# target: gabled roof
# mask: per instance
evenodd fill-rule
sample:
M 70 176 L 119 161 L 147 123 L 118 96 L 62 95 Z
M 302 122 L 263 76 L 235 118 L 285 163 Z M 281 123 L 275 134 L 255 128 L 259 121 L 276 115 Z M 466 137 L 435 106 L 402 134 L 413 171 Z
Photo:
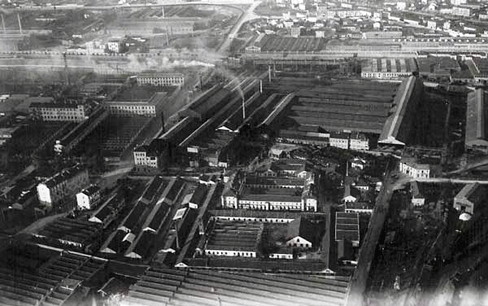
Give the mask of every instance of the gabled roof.
M 316 234 L 316 230 L 313 224 L 305 218 L 303 217 L 299 217 L 288 224 L 287 240 L 292 239 L 296 237 L 300 237 L 307 240 L 308 241 L 313 243 L 315 240 Z
M 99 186 L 95 185 L 91 185 L 80 192 L 88 196 L 92 196 L 93 195 L 101 190 Z

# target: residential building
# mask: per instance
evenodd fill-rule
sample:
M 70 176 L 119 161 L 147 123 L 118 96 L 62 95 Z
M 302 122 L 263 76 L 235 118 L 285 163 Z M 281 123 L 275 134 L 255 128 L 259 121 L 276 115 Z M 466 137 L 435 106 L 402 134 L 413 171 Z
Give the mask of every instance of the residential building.
M 485 186 L 477 183 L 472 183 L 466 185 L 454 198 L 454 208 L 462 213 L 467 213 L 473 215 L 478 209 L 477 207 L 485 202 L 488 197 L 488 191 Z
M 288 223 L 288 227 L 286 239 L 286 244 L 288 247 L 292 247 L 305 249 L 309 249 L 313 247 L 317 238 L 315 226 L 308 220 L 304 217 L 300 217 Z
M 80 165 L 76 165 L 70 168 L 65 169 L 43 182 L 38 184 L 37 189 L 38 197 L 40 204 L 49 210 L 53 208 L 53 206 L 61 202 L 71 196 L 73 196 L 82 189 L 89 185 L 88 171 Z
M 299 37 L 300 35 L 301 29 L 298 25 L 298 27 L 296 26 L 294 26 L 290 28 L 290 35 L 293 37 Z
M 138 170 L 150 168 L 157 169 L 162 166 L 166 158 L 167 148 L 167 144 L 162 140 L 158 139 L 154 139 L 150 144 L 146 145 L 137 146 L 133 151 L 134 163 L 136 167 L 136 170 Z
M 144 72 L 137 75 L 136 81 L 139 86 L 145 85 L 160 86 L 160 87 L 175 86 L 181 87 L 184 83 L 184 74 L 180 73 L 173 73 L 151 72 Z
M 274 251 L 268 255 L 269 258 L 274 259 L 283 259 L 292 260 L 294 257 L 293 253 L 293 249 L 288 247 L 280 247 L 280 248 Z
M 369 140 L 364 134 L 358 133 L 351 133 L 349 140 L 349 149 L 352 150 L 361 151 L 365 151 L 369 150 Z
M 363 159 L 358 157 L 355 157 L 351 162 L 351 167 L 354 168 L 361 170 L 363 170 L 367 163 L 366 164 L 366 160 Z
M 430 165 L 426 164 L 421 164 L 416 162 L 415 159 L 408 157 L 403 157 L 399 164 L 399 171 L 411 177 L 416 178 L 429 178 L 430 176 Z
M 95 208 L 99 203 L 101 200 L 101 188 L 96 185 L 91 185 L 80 192 L 76 194 L 77 203 L 77 207 L 80 209 L 85 210 L 91 210 Z
M 454 6 L 452 9 L 452 15 L 466 17 L 470 17 L 472 12 L 471 13 L 471 8 L 463 6 Z
M 108 50 L 108 51 L 116 53 L 120 53 L 121 51 L 122 43 L 121 39 L 112 39 L 108 41 L 106 45 Z

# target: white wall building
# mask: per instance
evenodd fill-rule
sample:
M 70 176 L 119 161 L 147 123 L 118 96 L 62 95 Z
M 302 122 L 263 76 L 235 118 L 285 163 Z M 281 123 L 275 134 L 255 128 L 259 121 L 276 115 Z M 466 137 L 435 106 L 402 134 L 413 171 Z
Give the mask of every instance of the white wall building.
M 160 87 L 173 86 L 182 86 L 184 83 L 184 75 L 181 73 L 161 73 L 153 72 L 155 73 L 148 72 L 137 75 L 137 82 L 139 86 L 143 85 L 162 86 Z
M 427 164 L 419 164 L 414 161 L 415 160 L 409 159 L 402 159 L 402 161 L 400 161 L 399 168 L 400 172 L 401 172 L 405 174 L 414 178 L 429 178 L 430 176 L 430 166 Z
M 101 190 L 98 186 L 94 185 L 92 185 L 87 188 L 84 189 L 80 192 L 76 194 L 77 203 L 77 207 L 80 209 L 85 210 L 90 210 L 95 208 L 99 203 L 101 199 Z

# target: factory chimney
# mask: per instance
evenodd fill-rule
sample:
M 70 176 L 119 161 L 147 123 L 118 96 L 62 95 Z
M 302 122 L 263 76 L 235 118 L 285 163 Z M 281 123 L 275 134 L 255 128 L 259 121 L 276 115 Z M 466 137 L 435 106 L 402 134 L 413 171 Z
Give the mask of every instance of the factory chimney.
M 260 93 L 264 92 L 263 91 L 263 82 L 261 78 L 260 83 Z
M 242 106 L 243 116 L 243 120 L 247 119 L 246 118 L 245 107 L 245 100 L 243 96 L 242 99 Z
M 268 66 L 268 80 L 270 84 L 271 82 L 271 66 Z
M 17 16 L 19 26 L 19 30 L 21 35 L 23 34 L 21 21 L 20 16 L 18 13 Z
M 162 133 L 163 135 L 166 131 L 165 130 L 165 123 L 164 114 L 165 113 L 161 112 L 161 121 L 162 129 Z
M 1 15 L 3 30 L 4 34 L 6 35 L 7 33 L 5 23 L 4 16 L 3 14 Z
M 178 228 L 177 221 L 176 219 L 174 223 L 175 227 L 175 234 L 176 240 L 175 238 L 176 244 L 176 251 L 179 251 L 180 249 L 180 243 L 178 233 Z
M 65 82 L 69 87 L 70 83 L 68 67 L 67 58 L 67 54 L 65 51 L 63 54 L 64 59 L 64 63 L 65 67 L 64 66 L 65 72 Z
M 165 18 L 165 13 L 164 6 L 162 6 L 162 18 Z

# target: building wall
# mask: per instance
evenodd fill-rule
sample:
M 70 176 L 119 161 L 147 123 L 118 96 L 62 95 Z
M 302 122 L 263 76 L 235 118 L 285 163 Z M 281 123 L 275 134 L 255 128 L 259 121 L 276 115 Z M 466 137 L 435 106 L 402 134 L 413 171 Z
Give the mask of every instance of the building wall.
M 252 257 L 256 258 L 256 252 L 254 251 L 243 251 L 223 250 L 205 250 L 205 254 L 207 255 L 218 256 L 223 256 L 242 257 Z
M 330 146 L 336 147 L 344 149 L 349 149 L 349 143 L 348 139 L 339 138 L 335 138 L 331 137 L 329 140 L 330 144 Z
M 145 166 L 153 168 L 158 168 L 158 158 L 155 156 L 147 156 L 146 152 L 138 152 L 134 151 L 133 154 L 134 158 L 134 162 L 136 166 Z
M 101 196 L 100 192 L 97 192 L 89 196 L 81 192 L 76 194 L 77 204 L 78 208 L 81 209 L 91 210 L 92 209 L 100 202 Z
M 156 106 L 154 105 L 142 102 L 134 103 L 124 103 L 108 102 L 103 106 L 108 110 L 110 114 L 119 115 L 140 115 L 153 117 L 157 116 Z
M 287 241 L 286 244 L 289 247 L 309 248 L 312 248 L 312 243 L 309 241 L 298 236 L 299 237 L 296 237 Z
M 70 121 L 79 122 L 88 118 L 85 113 L 85 109 L 83 105 L 79 105 L 75 108 L 71 107 L 43 107 L 37 106 L 30 109 L 31 113 L 36 117 L 41 119 L 44 121 Z
M 157 76 L 159 75 L 151 76 L 138 76 L 137 78 L 137 82 L 139 86 L 143 85 L 162 86 L 182 86 L 184 83 L 184 76 L 181 74 L 173 74 L 175 75 L 171 75 Z
M 86 169 L 81 171 L 74 176 L 51 187 L 48 187 L 45 183 L 41 183 L 37 186 L 38 198 L 41 204 L 51 209 L 53 205 L 58 203 L 70 196 L 74 195 L 89 185 L 88 171 Z
M 417 169 L 405 163 L 400 162 L 399 168 L 400 172 L 401 172 L 414 178 L 429 178 L 430 176 L 430 170 L 428 169 Z
M 455 198 L 454 201 L 454 208 L 459 211 L 463 211 L 472 215 L 474 212 L 474 203 L 465 198 Z
M 274 259 L 286 259 L 290 260 L 293 259 L 293 254 L 283 253 L 271 253 L 270 255 L 269 253 L 269 258 Z

